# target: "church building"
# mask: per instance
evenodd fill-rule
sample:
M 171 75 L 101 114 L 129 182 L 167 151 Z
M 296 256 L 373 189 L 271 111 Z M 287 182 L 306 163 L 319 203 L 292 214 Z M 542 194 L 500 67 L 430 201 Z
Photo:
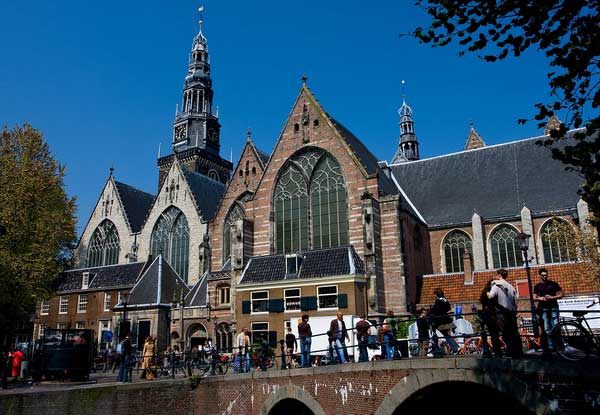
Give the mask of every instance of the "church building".
M 550 276 L 569 287 L 568 295 L 587 295 L 597 290 L 590 282 L 568 285 L 568 274 L 577 272 L 576 253 L 566 251 L 551 231 L 559 220 L 579 227 L 587 225 L 588 207 L 576 194 L 582 180 L 553 159 L 547 149 L 535 144 L 537 137 L 488 146 L 472 125 L 463 151 L 421 160 L 413 111 L 404 98 L 399 111 L 399 138 L 390 141 L 390 162 L 378 160 L 365 144 L 321 105 L 304 79 L 271 154 L 256 148 L 250 129 L 241 142 L 246 142 L 235 165 L 220 156 L 219 115 L 214 107 L 208 43 L 200 25 L 199 33 L 194 37 L 180 106 L 173 124 L 172 153 L 158 159 L 158 188 L 155 196 L 118 181 L 112 170 L 75 250 L 76 268 L 61 275 L 57 297 L 39 307 L 44 310 L 36 322 L 36 334 L 56 325 L 97 329 L 101 339 L 105 330 L 121 337 L 125 329 L 132 332 L 138 344 L 149 334 L 158 336 L 161 349 L 179 341 L 182 347 L 192 347 L 212 338 L 221 351 L 231 352 L 234 335 L 246 326 L 255 341 L 264 338 L 274 346 L 304 313 L 324 321 L 340 311 L 351 318 L 365 314 L 371 319 L 380 319 L 390 310 L 400 315 L 412 312 L 420 305 L 433 303 L 432 288 L 443 287 L 452 303 L 476 304 L 480 289 L 496 268 L 508 268 L 522 284 L 523 257 L 516 238 L 521 231 L 531 235 L 529 250 L 534 268 L 542 264 L 550 268 Z M 74 308 L 85 295 L 86 302 L 98 296 L 100 315 L 79 308 L 57 320 L 63 296 L 72 295 Z

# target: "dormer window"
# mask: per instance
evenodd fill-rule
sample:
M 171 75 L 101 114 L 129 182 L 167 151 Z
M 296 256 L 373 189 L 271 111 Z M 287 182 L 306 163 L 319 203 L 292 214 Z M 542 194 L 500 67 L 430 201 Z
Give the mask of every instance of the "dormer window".
M 81 289 L 88 289 L 89 287 L 89 272 L 84 272 L 82 275 L 82 285 Z
M 299 271 L 302 263 L 302 256 L 296 255 L 286 255 L 286 274 L 298 274 Z

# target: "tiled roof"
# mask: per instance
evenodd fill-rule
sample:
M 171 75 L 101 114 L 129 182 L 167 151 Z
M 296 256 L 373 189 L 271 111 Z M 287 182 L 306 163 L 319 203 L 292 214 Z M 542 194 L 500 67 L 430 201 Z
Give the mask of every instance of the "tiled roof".
M 372 175 L 377 174 L 378 176 L 380 193 L 383 195 L 397 194 L 398 190 L 393 182 L 382 170 L 379 166 L 377 159 L 361 141 L 348 129 L 330 115 L 326 113 L 332 123 L 348 145 L 367 173 L 367 174 Z
M 255 147 L 256 152 L 263 166 L 267 166 L 266 165 L 270 158 L 270 155 L 267 153 L 263 151 L 262 151 Z
M 212 220 L 216 212 L 218 206 L 224 194 L 225 186 L 220 182 L 212 179 L 202 174 L 190 171 L 184 167 L 182 169 L 195 200 L 199 210 L 199 214 L 206 220 Z
M 518 217 L 523 206 L 527 206 L 533 214 L 575 210 L 579 197 L 577 193 L 582 181 L 576 172 L 565 171 L 565 167 L 561 162 L 552 159 L 550 151 L 536 144 L 537 138 L 490 146 L 454 154 L 390 166 L 394 175 L 400 185 L 430 227 L 451 226 L 457 224 L 470 223 L 474 211 L 485 219 Z
M 185 283 L 176 273 L 173 269 L 163 257 L 159 255 L 146 270 L 139 279 L 131 291 L 128 301 L 128 306 L 166 305 L 175 302 L 179 302 L 182 288 L 185 296 L 190 290 Z
M 89 289 L 110 289 L 118 287 L 129 287 L 134 285 L 138 276 L 143 269 L 145 262 L 138 262 L 134 263 L 122 264 L 99 267 L 75 269 L 66 271 L 60 274 L 56 284 L 56 292 L 80 291 L 82 286 L 82 277 L 84 272 L 89 272 Z
M 351 245 L 339 247 L 308 251 L 301 253 L 303 260 L 298 274 L 286 274 L 286 256 L 282 254 L 256 257 L 252 257 L 242 276 L 241 284 L 248 283 L 258 283 L 284 280 L 314 278 L 341 275 L 348 275 L 352 274 L 361 275 L 365 273 L 363 261 Z
M 115 184 L 131 227 L 132 232 L 136 233 L 140 231 L 156 197 L 151 194 L 138 189 L 123 183 L 115 181 Z
M 192 288 L 186 296 L 185 301 L 186 307 L 207 307 L 208 279 L 208 273 L 205 273 L 200 279 Z
M 434 297 L 433 290 L 438 287 L 443 290 L 447 299 L 452 303 L 471 303 L 478 304 L 481 293 L 487 282 L 496 276 L 496 270 L 475 271 L 473 284 L 464 284 L 464 273 L 440 274 L 422 277 L 417 302 L 421 304 L 433 304 Z M 563 263 L 531 266 L 531 274 L 534 285 L 539 281 L 537 271 L 541 268 L 548 268 L 549 278 L 559 283 L 566 295 L 598 292 L 598 286 L 593 284 L 592 278 L 586 276 L 586 263 Z M 516 281 L 527 281 L 526 271 L 524 267 L 517 268 L 509 268 L 508 282 L 515 286 Z

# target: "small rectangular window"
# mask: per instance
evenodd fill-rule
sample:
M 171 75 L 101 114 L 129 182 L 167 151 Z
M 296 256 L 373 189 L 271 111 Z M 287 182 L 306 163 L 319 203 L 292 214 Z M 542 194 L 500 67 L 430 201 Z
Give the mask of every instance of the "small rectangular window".
M 67 296 L 60 296 L 59 301 L 59 314 L 67 314 L 68 312 L 69 297 Z
M 87 312 L 88 299 L 88 295 L 86 294 L 80 294 L 78 300 L 78 313 L 83 313 Z
M 251 313 L 268 313 L 268 305 L 269 295 L 268 291 L 258 291 L 251 293 Z
M 57 323 L 57 329 L 61 330 L 63 329 L 67 329 L 68 327 L 67 323 Z
M 77 322 L 76 323 L 75 328 L 78 329 L 85 329 L 85 322 L 83 321 L 79 321 Z
M 322 286 L 317 288 L 318 306 L 319 309 L 338 309 L 338 295 L 337 286 L 333 285 L 334 286 Z
M 298 274 L 302 261 L 302 257 L 298 255 L 287 255 L 286 258 L 286 274 Z
M 284 297 L 285 311 L 297 311 L 301 310 L 301 288 L 292 288 L 290 289 L 284 289 Z
M 253 344 L 262 342 L 263 338 L 269 341 L 268 337 L 269 331 L 269 322 L 252 322 L 251 325 L 251 340 Z
M 82 275 L 82 289 L 88 289 L 89 287 L 89 272 L 84 272 Z
M 49 314 L 50 302 L 48 301 L 41 301 L 40 310 L 40 314 L 43 315 L 47 315 Z
M 221 305 L 225 305 L 230 303 L 230 287 L 226 286 L 225 286 L 219 288 L 219 304 Z
M 104 303 L 104 311 L 110 311 L 111 309 L 111 298 L 112 296 L 110 292 L 105 292 Z
M 42 338 L 44 335 L 46 327 L 44 324 L 40 324 L 39 327 L 38 338 Z

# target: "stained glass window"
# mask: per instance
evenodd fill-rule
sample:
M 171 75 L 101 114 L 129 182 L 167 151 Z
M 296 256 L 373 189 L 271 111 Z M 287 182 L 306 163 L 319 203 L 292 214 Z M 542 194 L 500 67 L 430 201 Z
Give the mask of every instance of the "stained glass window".
M 88 246 L 87 261 L 87 267 L 94 267 L 114 264 L 118 264 L 119 253 L 120 247 L 119 236 L 114 223 L 109 220 L 104 220 L 96 229 L 92 235 Z
M 244 211 L 241 205 L 236 201 L 231 208 L 225 220 L 223 230 L 223 264 L 225 264 L 229 258 L 231 254 L 231 225 L 240 219 L 244 219 L 245 217 Z
M 492 251 L 493 267 L 496 268 L 501 268 L 521 266 L 523 263 L 523 256 L 518 242 L 515 238 L 519 232 L 516 229 L 508 225 L 499 225 L 493 232 L 490 238 Z
M 447 273 L 456 272 L 463 272 L 464 270 L 463 256 L 465 251 L 472 253 L 472 245 L 470 237 L 464 232 L 458 230 L 454 230 L 445 237 L 443 245 L 446 269 Z
M 276 185 L 274 198 L 275 218 L 275 232 L 276 252 L 281 253 L 293 253 L 311 248 L 315 249 L 342 245 L 348 243 L 348 224 L 345 182 L 338 162 L 323 150 L 316 148 L 310 148 L 292 157 L 283 168 Z M 309 242 L 309 228 L 312 232 L 312 237 Z
M 183 212 L 176 208 L 171 206 L 161 214 L 154 227 L 151 239 L 151 254 L 155 257 L 161 253 L 181 278 L 187 282 L 189 265 L 189 228 L 187 220 Z
M 569 240 L 574 236 L 569 224 L 559 219 L 551 219 L 544 224 L 541 231 L 541 237 L 545 263 L 552 263 L 572 261 L 576 259 L 573 251 L 569 249 Z

